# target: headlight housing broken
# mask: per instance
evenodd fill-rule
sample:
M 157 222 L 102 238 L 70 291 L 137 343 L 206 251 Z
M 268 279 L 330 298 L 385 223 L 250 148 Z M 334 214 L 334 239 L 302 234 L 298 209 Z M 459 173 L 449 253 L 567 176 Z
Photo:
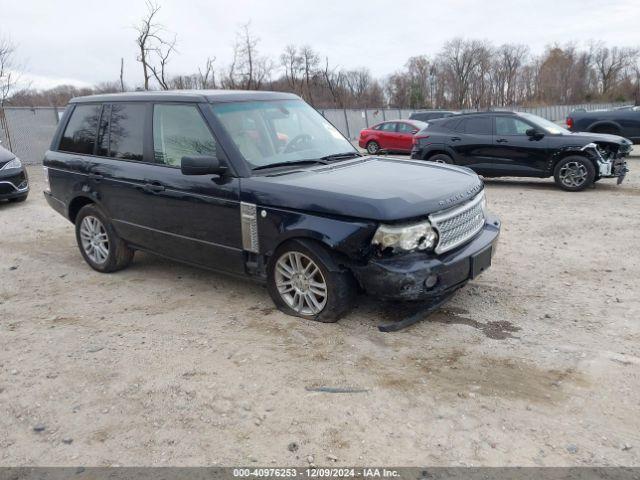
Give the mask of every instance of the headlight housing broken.
M 433 228 L 428 220 L 419 223 L 407 225 L 389 225 L 381 224 L 378 228 L 372 240 L 372 245 L 377 245 L 382 250 L 390 248 L 395 252 L 410 252 L 416 250 L 431 250 L 435 247 L 438 238 L 437 233 Z

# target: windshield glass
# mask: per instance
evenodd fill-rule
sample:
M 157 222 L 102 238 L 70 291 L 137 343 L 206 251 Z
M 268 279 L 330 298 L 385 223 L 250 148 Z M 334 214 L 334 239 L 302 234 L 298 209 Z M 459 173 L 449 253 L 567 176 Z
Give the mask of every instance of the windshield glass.
M 346 138 L 314 109 L 301 100 L 284 100 L 280 101 L 262 101 L 219 104 L 212 107 L 214 113 L 230 136 L 245 159 L 253 169 L 277 163 L 319 159 L 323 157 L 340 154 L 351 153 L 355 156 L 359 153 Z
M 553 134 L 567 134 L 571 133 L 571 132 L 560 126 L 550 121 L 536 115 L 531 114 L 527 113 L 519 113 L 522 117 L 527 119 L 533 123 L 541 128 L 548 133 Z

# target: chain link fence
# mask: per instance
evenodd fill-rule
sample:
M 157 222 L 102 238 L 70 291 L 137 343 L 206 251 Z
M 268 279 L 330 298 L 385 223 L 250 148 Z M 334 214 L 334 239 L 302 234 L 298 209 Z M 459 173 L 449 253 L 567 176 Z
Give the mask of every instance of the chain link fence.
M 13 107 L 5 109 L 0 108 L 0 140 L 3 147 L 9 149 L 27 164 L 36 164 L 42 161 L 45 151 L 49 148 L 51 140 L 57 127 L 61 113 L 65 110 L 52 107 Z
M 52 107 L 6 107 L 0 109 L 0 140 L 3 146 L 12 151 L 27 164 L 37 164 L 41 162 L 45 152 L 48 148 L 64 109 Z M 386 120 L 408 119 L 413 110 L 404 109 L 368 108 L 366 109 L 319 109 L 320 113 L 335 126 L 344 135 L 352 141 L 357 140 L 361 130 Z M 504 108 L 499 110 L 512 110 L 529 112 L 557 122 L 562 121 L 572 110 L 579 109 L 591 110 L 616 108 L 625 104 L 619 103 L 561 105 L 527 108 L 520 107 Z

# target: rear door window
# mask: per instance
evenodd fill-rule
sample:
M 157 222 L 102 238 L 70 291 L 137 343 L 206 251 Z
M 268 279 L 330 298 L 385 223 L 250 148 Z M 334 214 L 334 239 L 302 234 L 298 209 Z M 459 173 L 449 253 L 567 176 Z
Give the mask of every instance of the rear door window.
M 128 160 L 143 161 L 144 128 L 147 104 L 141 103 L 112 103 L 111 108 L 109 130 L 110 134 L 109 137 L 108 156 L 115 158 Z
M 407 134 L 413 134 L 413 131 L 418 130 L 415 126 L 405 123 L 398 123 L 398 127 L 397 129 L 398 133 Z
M 67 152 L 90 155 L 94 154 L 96 139 L 96 134 L 102 105 L 77 105 L 74 109 L 64 132 L 59 146 L 59 150 Z
M 217 157 L 217 143 L 199 111 L 196 105 L 163 105 L 159 104 L 154 106 L 153 123 L 154 157 L 156 162 L 170 166 L 179 167 L 183 156 L 208 156 Z
M 457 127 L 461 120 L 459 119 L 454 119 L 452 120 L 445 121 L 443 122 L 438 124 L 442 128 L 455 131 Z
M 473 117 L 465 120 L 465 133 L 469 134 L 484 135 L 492 135 L 492 123 L 490 117 Z

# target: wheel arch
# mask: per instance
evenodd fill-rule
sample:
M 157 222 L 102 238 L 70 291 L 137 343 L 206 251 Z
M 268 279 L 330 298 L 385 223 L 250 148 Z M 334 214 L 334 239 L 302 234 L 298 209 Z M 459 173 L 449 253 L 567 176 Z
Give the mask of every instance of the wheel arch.
M 328 257 L 331 257 L 331 261 L 326 262 L 332 271 L 343 271 L 348 268 L 349 260 L 349 254 L 343 250 L 344 244 L 336 238 L 332 238 L 318 231 L 301 229 L 286 231 L 281 235 L 269 250 L 264 254 L 267 258 L 267 262 L 271 262 L 275 257 L 275 253 L 285 244 L 292 241 L 298 241 L 309 248 L 309 245 L 317 245 L 321 246 Z
M 600 127 L 610 127 L 616 130 L 619 135 L 622 131 L 622 126 L 618 123 L 612 120 L 598 120 L 589 125 L 587 131 L 592 132 Z
M 452 158 L 455 163 L 456 159 L 456 155 L 452 148 L 447 145 L 443 144 L 434 144 L 427 147 L 422 156 L 422 160 L 427 160 L 432 157 L 438 154 L 444 154 Z
M 587 159 L 591 161 L 596 171 L 596 176 L 597 176 L 599 169 L 597 161 L 592 154 L 582 149 L 583 147 L 574 146 L 570 147 L 564 148 L 557 152 L 552 156 L 551 160 L 548 165 L 548 170 L 547 172 L 548 176 L 552 176 L 558 163 L 567 157 L 572 156 L 580 156 Z
M 71 200 L 68 207 L 67 212 L 68 219 L 75 224 L 75 221 L 80 210 L 85 206 L 89 204 L 98 204 L 95 199 L 89 196 L 85 195 L 78 195 Z
M 293 240 L 312 241 L 321 244 L 324 248 L 333 253 L 345 264 L 366 260 L 371 251 L 371 240 L 379 224 L 372 220 L 367 220 L 337 217 L 306 212 L 266 208 L 265 216 L 260 216 L 257 224 L 260 241 L 260 255 L 264 256 L 264 260 L 268 262 L 278 248 L 287 241 Z

